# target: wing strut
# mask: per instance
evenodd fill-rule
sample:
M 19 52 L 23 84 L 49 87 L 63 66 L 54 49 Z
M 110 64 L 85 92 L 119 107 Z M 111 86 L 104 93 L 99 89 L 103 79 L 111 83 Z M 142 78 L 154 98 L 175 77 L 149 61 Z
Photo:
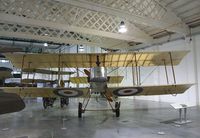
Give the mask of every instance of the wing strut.
M 168 73 L 167 70 L 166 63 L 165 59 L 163 59 L 165 70 L 166 77 L 167 83 L 168 85 L 169 83 Z
M 136 52 L 135 54 L 135 58 L 136 70 L 136 80 L 138 86 L 139 84 L 138 71 L 138 62 L 137 64 Z
M 60 76 L 61 74 L 60 73 L 61 69 L 60 64 L 61 54 L 60 56 L 60 52 L 59 50 L 58 61 L 58 87 L 60 87 Z
M 174 84 L 176 84 L 176 81 L 174 68 L 173 63 L 172 56 L 171 52 L 169 52 L 171 65 L 172 70 L 173 74 Z
M 22 82 L 23 71 L 24 65 L 25 55 L 23 55 L 22 60 L 21 73 L 21 79 L 20 80 L 22 84 Z

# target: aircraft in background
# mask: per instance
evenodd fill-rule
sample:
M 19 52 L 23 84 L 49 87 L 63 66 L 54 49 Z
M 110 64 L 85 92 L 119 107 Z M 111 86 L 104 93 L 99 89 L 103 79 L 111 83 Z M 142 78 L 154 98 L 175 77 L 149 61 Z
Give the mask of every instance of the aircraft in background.
M 24 54 L 20 53 L 10 54 L 8 53 L 4 55 L 10 60 L 14 66 L 23 70 L 26 69 L 37 68 L 35 69 L 44 68 L 58 68 L 58 88 L 46 88 L 24 87 L 4 87 L 0 88 L 2 91 L 10 93 L 15 93 L 23 97 L 46 97 L 50 98 L 61 97 L 69 98 L 76 97 L 84 97 L 83 102 L 79 102 L 78 109 L 78 117 L 81 118 L 83 113 L 89 109 L 86 109 L 90 99 L 92 93 L 98 93 L 102 96 L 108 101 L 112 111 L 116 114 L 116 118 L 120 116 L 120 102 L 116 101 L 115 97 L 125 96 L 154 95 L 176 94 L 180 94 L 184 92 L 193 85 L 191 84 L 177 84 L 176 82 L 174 70 L 174 65 L 178 65 L 182 59 L 189 51 L 176 51 L 172 52 L 139 52 L 117 53 L 82 53 L 78 54 L 74 53 L 44 54 Z M 145 67 L 150 66 L 165 66 L 166 76 L 168 81 L 168 75 L 166 67 L 170 65 L 173 73 L 174 82 L 173 84 L 148 86 L 141 86 L 139 81 L 140 79 L 140 75 L 139 70 L 141 66 Z M 63 84 L 60 71 L 64 68 L 90 68 L 89 70 L 85 69 L 84 71 L 86 75 L 87 81 L 90 85 L 87 87 L 79 88 L 81 87 L 65 88 L 61 87 L 61 84 Z M 135 86 L 127 87 L 108 87 L 108 83 L 112 80 L 117 83 L 121 82 L 122 77 L 118 76 L 107 76 L 107 68 L 111 67 L 135 67 L 135 72 L 133 75 L 137 82 Z M 76 80 L 80 80 L 84 79 L 78 76 L 69 78 L 70 81 L 76 83 Z
M 58 76 L 58 74 L 64 76 L 62 75 L 67 75 L 69 76 L 75 73 L 76 72 L 68 71 L 58 71 L 46 69 L 41 69 L 29 68 L 25 68 L 27 69 L 22 69 L 22 72 L 27 74 L 27 78 L 25 78 L 21 79 L 21 83 L 31 85 L 31 84 L 36 85 L 39 83 L 41 83 L 45 85 L 44 87 L 53 87 L 54 84 L 59 84 L 58 79 L 54 79 L 53 76 L 54 75 Z M 45 110 L 48 107 L 53 107 L 54 101 L 57 99 L 54 97 L 43 97 L 43 106 Z M 64 106 L 69 104 L 69 98 L 67 97 L 60 97 L 60 105 L 62 109 Z M 36 74 L 49 75 L 50 79 L 35 79 L 35 76 Z M 62 87 L 64 87 L 65 83 L 68 83 L 68 87 L 69 85 L 69 80 L 62 80 Z M 32 75 L 33 73 L 33 77 L 31 78 L 29 77 L 31 73 Z
M 1 91 L 0 94 L 0 114 L 10 113 L 19 111 L 25 108 L 25 104 L 19 95 L 14 93 L 6 93 Z M 0 87 L 5 86 L 5 79 L 10 78 L 14 77 L 13 76 L 12 72 L 13 70 L 9 68 L 5 67 L 0 67 Z

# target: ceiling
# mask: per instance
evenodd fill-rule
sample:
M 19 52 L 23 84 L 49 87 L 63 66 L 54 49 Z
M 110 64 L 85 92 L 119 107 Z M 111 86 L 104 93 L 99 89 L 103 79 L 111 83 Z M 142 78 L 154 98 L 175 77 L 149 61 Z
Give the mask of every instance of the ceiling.
M 190 34 L 190 28 L 200 26 L 200 0 L 0 0 L 1 3 L 0 8 L 0 38 L 2 39 L 30 41 L 45 42 L 59 44 L 65 44 L 72 45 L 70 44 L 96 46 L 113 49 L 124 48 L 135 45 L 148 43 L 149 44 L 162 37 L 173 33 L 182 35 L 183 36 Z M 117 32 L 121 21 L 124 21 L 128 31 L 124 34 Z

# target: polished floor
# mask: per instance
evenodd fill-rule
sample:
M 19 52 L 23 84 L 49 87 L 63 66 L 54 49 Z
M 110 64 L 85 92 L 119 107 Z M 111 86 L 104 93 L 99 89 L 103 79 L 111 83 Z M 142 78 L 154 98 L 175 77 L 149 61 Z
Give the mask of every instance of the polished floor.
M 184 125 L 176 125 L 170 121 L 178 117 L 178 112 L 171 107 L 168 103 L 163 103 L 148 101 L 139 100 L 121 99 L 121 114 L 119 118 L 116 118 L 114 114 L 110 111 L 87 111 L 80 120 L 77 116 L 77 107 L 79 99 L 71 99 L 69 106 L 64 108 L 65 109 L 60 109 L 59 105 L 59 101 L 56 102 L 54 107 L 44 110 L 42 106 L 41 100 L 26 100 L 26 109 L 20 112 L 2 115 L 0 117 L 0 138 L 200 138 L 200 108 L 193 107 L 188 110 L 188 118 L 194 122 Z M 89 105 L 89 109 L 94 109 L 97 108 L 101 109 L 109 106 L 104 100 L 97 101 L 93 99 Z

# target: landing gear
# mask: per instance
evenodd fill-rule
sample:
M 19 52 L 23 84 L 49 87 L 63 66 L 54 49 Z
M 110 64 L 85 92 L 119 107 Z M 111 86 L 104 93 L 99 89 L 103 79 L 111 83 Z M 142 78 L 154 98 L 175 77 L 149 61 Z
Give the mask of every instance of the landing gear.
M 78 109 L 78 117 L 81 118 L 82 116 L 83 111 L 82 108 L 82 103 L 79 102 Z
M 82 118 L 82 114 L 86 112 L 84 111 L 98 111 L 96 110 L 90 109 L 86 109 L 91 97 L 90 91 L 89 90 L 85 97 L 82 103 L 80 102 L 79 101 L 78 108 L 78 118 Z M 113 111 L 116 115 L 116 117 L 119 117 L 120 115 L 120 104 L 122 103 L 118 102 L 115 102 L 115 105 L 113 102 L 112 98 L 111 98 L 108 96 L 104 94 L 104 96 L 108 102 L 111 108 L 112 109 L 101 109 L 101 111 L 105 111 L 109 110 Z
M 115 109 L 116 117 L 119 117 L 120 115 L 120 102 L 115 102 Z
M 86 109 L 91 97 L 90 92 L 91 91 L 88 91 L 83 101 L 83 103 L 79 102 L 78 107 L 78 118 L 82 118 L 82 114 L 85 113 Z
M 69 103 L 69 98 L 60 98 L 60 104 L 61 108 L 63 108 L 65 104 L 67 106 Z
M 43 98 L 43 105 L 44 109 L 46 109 L 48 105 L 47 106 L 47 102 L 46 98 Z
M 55 98 L 49 98 L 43 97 L 43 106 L 45 110 L 48 106 L 53 107 L 54 101 L 57 99 Z

